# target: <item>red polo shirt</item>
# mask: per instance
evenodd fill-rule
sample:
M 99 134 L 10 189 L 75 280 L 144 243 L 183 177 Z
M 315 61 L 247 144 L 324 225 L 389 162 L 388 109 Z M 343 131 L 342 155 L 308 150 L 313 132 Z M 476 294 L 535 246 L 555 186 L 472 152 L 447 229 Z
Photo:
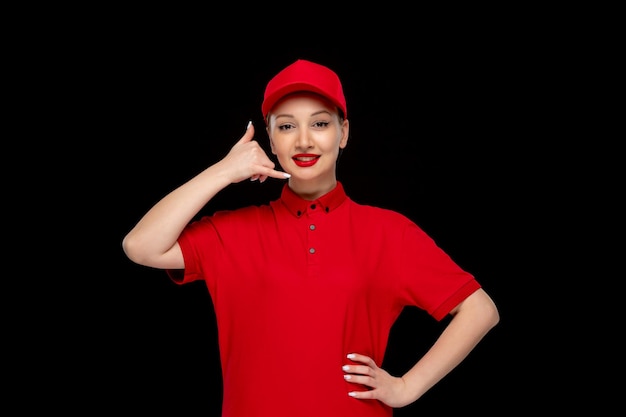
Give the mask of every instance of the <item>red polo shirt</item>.
M 391 327 L 405 306 L 418 306 L 439 321 L 461 301 L 480 287 L 472 275 L 462 269 L 422 230 L 405 216 L 389 210 L 358 204 L 347 197 L 340 182 L 335 189 L 314 201 L 302 200 L 285 185 L 280 198 L 265 205 L 218 212 L 190 224 L 181 235 L 179 241 L 185 261 L 185 271 L 168 271 L 170 277 L 179 284 L 203 279 L 211 295 L 216 313 L 224 388 L 222 415 L 228 417 L 389 417 L 393 411 L 379 401 L 355 399 L 347 395 L 350 390 L 367 388 L 345 382 L 342 369 L 348 353 L 355 352 L 371 356 L 380 367 L 384 356 Z

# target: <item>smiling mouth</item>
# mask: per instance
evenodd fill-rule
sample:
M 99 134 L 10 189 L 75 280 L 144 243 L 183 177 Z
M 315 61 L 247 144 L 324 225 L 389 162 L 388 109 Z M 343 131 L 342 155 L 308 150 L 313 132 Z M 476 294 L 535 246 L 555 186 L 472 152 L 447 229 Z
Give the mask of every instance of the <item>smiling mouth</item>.
M 313 165 L 319 160 L 320 156 L 318 155 L 302 155 L 298 156 L 294 156 L 292 159 L 297 166 L 302 167 L 309 167 Z

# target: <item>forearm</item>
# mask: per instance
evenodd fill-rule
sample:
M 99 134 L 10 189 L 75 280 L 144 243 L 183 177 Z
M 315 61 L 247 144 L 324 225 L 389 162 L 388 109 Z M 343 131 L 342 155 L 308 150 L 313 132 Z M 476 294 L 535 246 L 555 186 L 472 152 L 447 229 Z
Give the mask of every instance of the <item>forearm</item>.
M 218 163 L 209 167 L 193 178 L 171 192 L 154 205 L 125 237 L 123 241 L 123 248 L 128 258 L 139 264 L 160 268 L 168 268 L 183 267 L 181 258 L 177 265 L 171 264 L 173 257 L 165 256 L 174 246 L 183 229 L 204 206 L 221 190 L 231 183 L 231 182 L 221 164 Z
M 499 321 L 499 314 L 491 299 L 481 288 L 465 300 L 441 335 L 429 350 L 403 377 L 409 391 L 413 397 L 411 402 L 419 398 L 454 369 L 458 365 L 462 362 L 483 338 Z

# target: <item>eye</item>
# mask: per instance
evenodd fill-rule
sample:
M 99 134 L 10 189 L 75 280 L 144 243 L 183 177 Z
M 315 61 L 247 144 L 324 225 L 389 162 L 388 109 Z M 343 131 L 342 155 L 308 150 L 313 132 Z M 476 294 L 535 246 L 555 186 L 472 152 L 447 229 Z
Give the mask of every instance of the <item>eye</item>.
M 291 129 L 295 127 L 291 124 L 283 124 L 279 126 L 278 125 L 278 129 L 282 131 L 286 131 Z
M 312 125 L 316 128 L 324 128 L 328 126 L 329 124 L 329 122 L 323 121 L 319 121 L 317 122 L 316 122 Z

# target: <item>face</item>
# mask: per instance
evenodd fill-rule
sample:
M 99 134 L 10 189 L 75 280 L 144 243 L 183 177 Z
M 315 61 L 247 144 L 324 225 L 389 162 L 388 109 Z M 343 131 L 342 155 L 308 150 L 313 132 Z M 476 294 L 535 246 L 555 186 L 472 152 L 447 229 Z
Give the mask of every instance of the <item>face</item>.
M 276 156 L 283 170 L 291 174 L 290 183 L 292 187 L 300 185 L 309 187 L 313 185 L 330 190 L 336 184 L 336 162 L 339 155 L 339 150 L 344 148 L 347 144 L 349 127 L 348 121 L 340 118 L 338 110 L 332 103 L 320 96 L 309 93 L 295 93 L 285 97 L 274 106 L 268 117 L 267 132 L 270 139 L 271 151 Z

